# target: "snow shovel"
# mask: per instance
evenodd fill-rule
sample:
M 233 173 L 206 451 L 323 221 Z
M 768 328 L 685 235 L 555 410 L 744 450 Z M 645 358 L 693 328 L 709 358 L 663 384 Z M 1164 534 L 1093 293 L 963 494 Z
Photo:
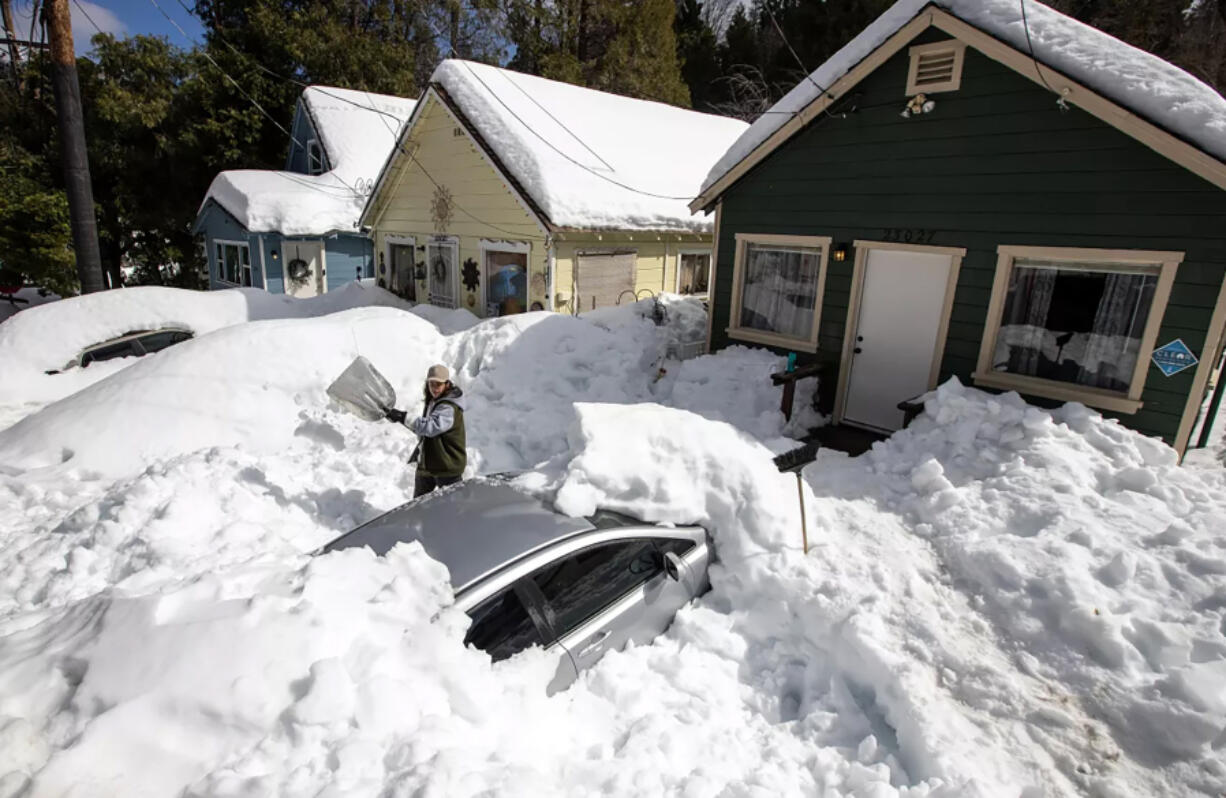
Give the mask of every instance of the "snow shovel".
M 388 409 L 394 407 L 396 399 L 395 391 L 385 377 L 364 357 L 358 356 L 327 389 L 327 394 L 340 405 L 364 420 L 375 421 L 384 418 Z

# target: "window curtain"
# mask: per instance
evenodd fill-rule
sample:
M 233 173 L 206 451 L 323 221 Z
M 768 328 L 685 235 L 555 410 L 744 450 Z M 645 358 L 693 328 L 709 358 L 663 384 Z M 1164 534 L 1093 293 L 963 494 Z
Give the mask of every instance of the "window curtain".
M 1077 383 L 1088 386 L 1117 390 L 1130 384 L 1138 352 L 1132 345 L 1139 339 L 1142 330 L 1134 328 L 1145 323 L 1141 309 L 1141 299 L 1147 283 L 1154 279 L 1142 274 L 1112 273 L 1106 276 L 1103 293 L 1096 312 L 1092 331 L 1089 336 Z
M 997 362 L 995 368 L 1003 368 L 1010 373 L 1028 375 L 1038 374 L 1044 343 L 1048 334 L 1047 323 L 1058 273 L 1055 269 L 1038 269 L 1015 266 L 1013 270 L 1011 296 L 1008 300 L 998 334 L 1007 345 L 1007 359 L 1005 363 Z
M 808 339 L 812 336 L 816 297 L 816 286 L 820 264 L 820 250 L 793 250 L 764 248 L 751 244 L 747 246 L 742 299 L 741 326 L 775 333 L 801 339 Z

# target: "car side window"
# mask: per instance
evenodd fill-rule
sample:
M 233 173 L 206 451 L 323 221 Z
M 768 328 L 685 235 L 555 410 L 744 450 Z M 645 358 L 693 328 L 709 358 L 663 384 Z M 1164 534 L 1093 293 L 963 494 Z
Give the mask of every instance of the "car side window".
M 555 630 L 559 637 L 564 636 L 616 601 L 661 573 L 663 569 L 660 554 L 650 538 L 595 545 L 574 553 L 535 572 L 531 577 L 544 595 L 552 612 Z
M 179 333 L 175 331 L 164 331 L 144 336 L 138 340 L 140 344 L 146 353 L 153 353 L 170 346 L 180 341 Z
M 138 353 L 134 350 L 130 341 L 123 342 L 100 347 L 87 351 L 82 358 L 82 367 L 88 366 L 90 363 L 123 357 L 131 356 Z
M 512 587 L 507 587 L 474 607 L 468 613 L 473 620 L 464 641 L 491 655 L 493 661 L 504 660 L 531 646 L 545 644 L 539 631 Z

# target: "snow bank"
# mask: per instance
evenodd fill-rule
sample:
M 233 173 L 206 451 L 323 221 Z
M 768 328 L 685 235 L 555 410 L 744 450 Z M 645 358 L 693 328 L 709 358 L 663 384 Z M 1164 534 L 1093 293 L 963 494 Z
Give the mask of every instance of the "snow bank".
M 451 333 L 399 308 L 360 308 L 317 318 L 271 319 L 221 329 L 138 362 L 0 434 L 0 794 L 264 795 L 374 794 L 507 795 L 815 795 L 864 798 L 1211 795 L 1226 789 L 1220 749 L 1226 724 L 1222 663 L 1226 662 L 1226 475 L 1176 466 L 1173 451 L 1074 404 L 1054 413 L 948 383 L 911 427 L 857 459 L 827 452 L 798 479 L 770 463 L 783 427 L 769 382 L 753 377 L 782 360 L 744 348 L 658 368 L 664 330 L 631 312 L 602 324 L 542 312 L 485 321 Z M 357 550 L 310 558 L 303 554 L 403 500 L 413 478 L 403 459 L 412 439 L 395 425 L 365 423 L 326 404 L 322 389 L 357 350 L 374 361 L 409 404 L 429 363 L 451 363 L 468 396 L 471 463 L 482 470 L 538 465 L 519 479 L 571 514 L 606 506 L 665 523 L 703 523 L 719 550 L 710 593 L 684 611 L 656 643 L 608 655 L 562 695 L 544 696 L 554 660 L 534 651 L 497 664 L 461 645 L 467 620 L 452 608 L 444 570 L 411 546 L 379 559 Z M 802 553 L 799 492 L 803 491 L 810 552 Z
M 135 357 L 106 361 L 54 375 L 44 374 L 49 370 L 57 370 L 76 359 L 84 348 L 136 331 L 168 327 L 185 328 L 200 336 L 228 326 L 256 320 L 318 317 L 355 307 L 376 306 L 409 307 L 385 289 L 348 283 L 340 289 L 315 298 L 300 300 L 246 287 L 208 293 L 161 287 L 135 287 L 90 294 L 27 310 L 0 324 L 0 364 L 6 377 L 0 385 L 0 406 L 14 404 L 39 404 L 61 398 L 135 363 Z
M 702 185 L 704 192 L 816 98 L 819 86 L 830 87 L 931 3 L 1026 54 L 1033 52 L 1036 59 L 1222 160 L 1226 160 L 1226 100 L 1216 90 L 1176 66 L 1033 0 L 1024 3 L 1030 38 L 1022 18 L 1022 5 L 1014 0 L 900 0 L 767 111 L 716 161 Z
M 450 59 L 438 65 L 430 80 L 442 86 L 513 176 L 556 226 L 590 229 L 711 231 L 712 221 L 690 213 L 687 206 L 712 163 L 748 128 L 744 122 L 598 91 L 472 62 Z
M 26 300 L 22 302 L 11 302 L 4 296 L 0 296 L 0 322 L 4 321 L 22 310 L 59 300 L 60 296 L 44 289 L 29 287 L 23 287 L 14 292 L 12 296 L 19 300 Z
M 319 175 L 263 170 L 235 170 L 220 172 L 210 185 L 200 209 L 212 198 L 250 232 L 279 232 L 285 235 L 312 235 L 337 231 L 354 232 L 366 201 L 368 188 L 373 185 L 396 142 L 400 129 L 412 113 L 416 100 L 323 86 L 310 86 L 303 91 L 302 103 L 314 124 L 332 169 Z
M 484 472 L 526 468 L 564 451 L 575 400 L 629 403 L 677 397 L 680 404 L 731 421 L 766 437 L 782 435 L 783 419 L 777 408 L 779 392 L 765 376 L 781 367 L 782 359 L 761 351 L 745 356 L 752 389 L 725 378 L 715 383 L 709 376 L 722 370 L 704 358 L 682 364 L 677 374 L 663 381 L 659 370 L 674 367 L 662 358 L 675 329 L 642 319 L 606 328 L 564 315 L 537 312 L 474 324 L 470 313 L 413 307 L 408 313 L 393 307 L 362 308 L 311 318 L 280 318 L 229 326 L 128 364 L 125 368 L 0 431 L 0 461 L 10 468 L 98 473 L 120 478 L 140 472 L 147 464 L 213 447 L 242 447 L 252 452 L 275 453 L 299 438 L 338 438 L 348 422 L 338 408 L 330 409 L 324 389 L 358 353 L 365 356 L 390 379 L 402 408 L 417 409 L 424 372 L 435 361 L 448 364 L 466 393 L 472 470 Z M 354 434 L 386 438 L 388 432 L 367 426 Z M 181 319 L 183 313 L 170 302 L 159 313 Z M 428 315 L 453 333 L 447 334 L 418 314 Z M 375 296 L 398 300 L 381 290 Z M 282 310 L 300 305 L 277 303 Z M 41 376 L 50 381 L 66 375 Z

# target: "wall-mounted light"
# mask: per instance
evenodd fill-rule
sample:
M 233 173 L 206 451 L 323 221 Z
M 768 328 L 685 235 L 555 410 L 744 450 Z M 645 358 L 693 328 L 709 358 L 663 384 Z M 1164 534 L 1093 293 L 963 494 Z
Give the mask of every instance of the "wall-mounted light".
M 279 259 L 279 255 L 278 250 L 274 249 L 270 253 L 273 261 L 277 261 Z
M 839 244 L 834 246 L 831 253 L 832 260 L 838 262 L 842 262 L 846 260 L 848 252 L 848 247 L 844 244 Z

